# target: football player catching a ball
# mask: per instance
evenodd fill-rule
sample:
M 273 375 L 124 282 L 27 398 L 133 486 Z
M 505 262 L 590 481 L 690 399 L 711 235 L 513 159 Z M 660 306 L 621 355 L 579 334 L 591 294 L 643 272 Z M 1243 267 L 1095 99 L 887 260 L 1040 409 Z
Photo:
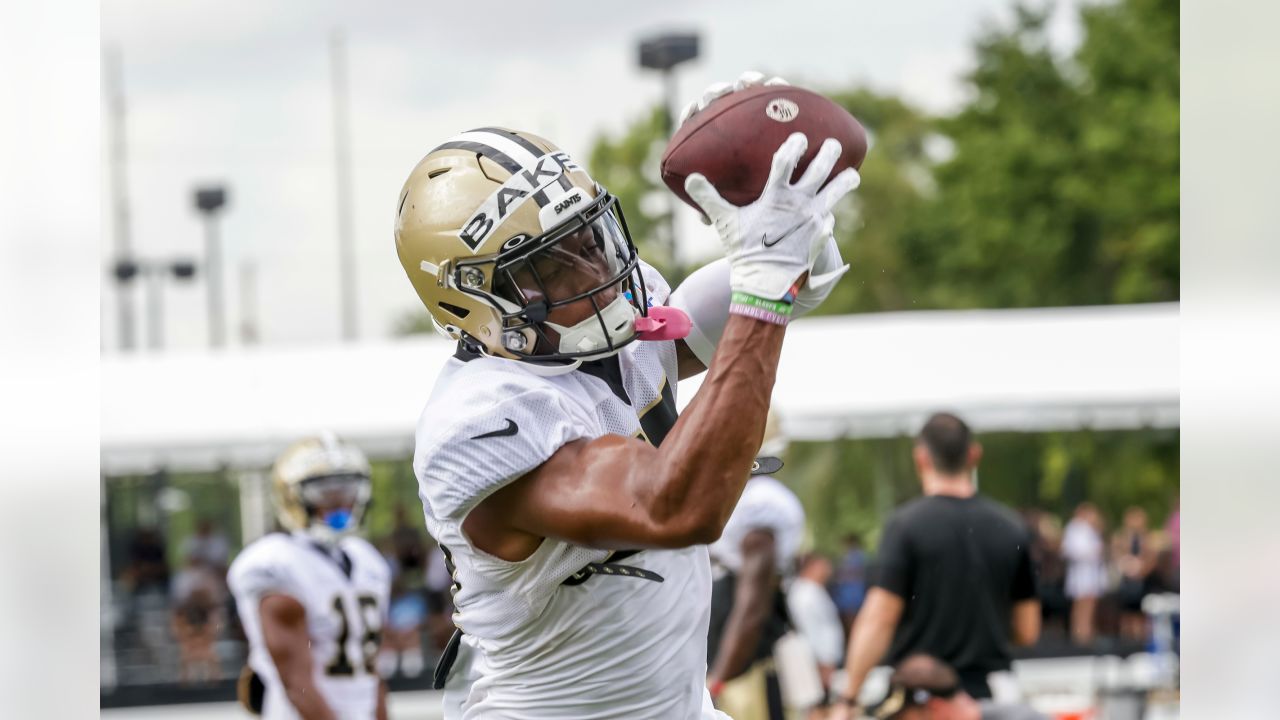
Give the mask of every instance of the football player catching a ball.
M 453 582 L 456 631 L 435 674 L 445 691 L 445 718 L 721 718 L 705 688 L 711 576 L 707 545 L 719 536 L 754 466 L 788 320 L 822 302 L 845 268 L 832 238 L 832 207 L 858 183 L 857 171 L 846 170 L 824 185 L 841 149 L 828 140 L 797 181 L 790 181 L 808 142 L 795 133 L 775 151 L 764 192 L 749 206 L 732 206 L 699 174 L 685 185 L 719 233 L 726 257 L 695 272 L 676 290 L 637 256 L 619 202 L 566 153 L 531 133 L 483 127 L 449 138 L 417 163 L 399 196 L 394 236 L 401 263 L 439 330 L 459 343 L 439 376 L 418 424 L 414 463 L 428 530 L 445 551 Z M 710 368 L 701 388 L 679 420 L 675 408 L 676 383 Z M 764 79 L 748 75 L 736 87 L 756 86 Z

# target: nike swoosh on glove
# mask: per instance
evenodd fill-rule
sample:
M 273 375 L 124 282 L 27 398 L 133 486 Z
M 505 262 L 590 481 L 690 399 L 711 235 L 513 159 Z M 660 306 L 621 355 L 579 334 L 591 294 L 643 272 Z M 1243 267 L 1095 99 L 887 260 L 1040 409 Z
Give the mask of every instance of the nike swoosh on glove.
M 732 290 L 769 300 L 782 300 L 801 275 L 811 270 L 830 234 L 834 223 L 830 212 L 838 201 L 860 183 L 860 176 L 854 168 L 846 169 L 823 187 L 841 152 L 841 144 L 833 138 L 826 140 L 799 180 L 792 185 L 789 180 L 808 145 L 804 133 L 792 133 L 774 155 L 769 176 L 761 195 L 750 205 L 739 207 L 725 201 L 705 177 L 696 173 L 686 178 L 685 189 L 715 226 L 730 266 L 730 285 Z

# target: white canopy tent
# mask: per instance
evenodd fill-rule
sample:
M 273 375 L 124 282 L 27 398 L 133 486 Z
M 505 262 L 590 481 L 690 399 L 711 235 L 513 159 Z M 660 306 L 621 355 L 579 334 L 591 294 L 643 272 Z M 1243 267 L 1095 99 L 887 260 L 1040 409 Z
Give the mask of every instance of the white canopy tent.
M 1179 425 L 1178 304 L 1022 310 L 908 312 L 804 319 L 789 329 L 773 400 L 789 435 L 800 440 L 894 436 L 913 432 L 931 410 L 948 409 L 962 413 L 977 430 L 1122 429 Z M 443 338 L 419 337 L 383 342 L 318 348 L 233 350 L 215 353 L 109 356 L 102 363 L 102 471 L 109 476 L 164 468 L 182 470 L 221 466 L 244 469 L 265 468 L 285 443 L 327 427 L 363 447 L 372 457 L 408 457 L 412 453 L 414 429 L 437 372 L 454 350 Z M 700 381 L 696 378 L 679 386 L 681 407 L 691 399 Z

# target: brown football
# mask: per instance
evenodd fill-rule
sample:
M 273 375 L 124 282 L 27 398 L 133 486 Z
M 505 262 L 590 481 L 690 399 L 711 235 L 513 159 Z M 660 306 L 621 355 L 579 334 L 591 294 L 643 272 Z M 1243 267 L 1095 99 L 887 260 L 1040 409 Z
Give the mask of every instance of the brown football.
M 826 138 L 833 137 L 842 143 L 842 152 L 827 181 L 848 167 L 859 168 L 867 152 L 867 136 L 863 127 L 848 111 L 822 95 L 796 86 L 760 86 L 729 94 L 714 101 L 684 124 L 670 140 L 661 160 L 661 177 L 668 187 L 686 203 L 700 210 L 686 193 L 684 183 L 687 176 L 696 172 L 703 174 L 728 202 L 742 207 L 759 198 L 769 174 L 773 155 L 786 138 L 794 132 L 802 132 L 807 136 L 808 146 L 791 180 L 798 180 Z

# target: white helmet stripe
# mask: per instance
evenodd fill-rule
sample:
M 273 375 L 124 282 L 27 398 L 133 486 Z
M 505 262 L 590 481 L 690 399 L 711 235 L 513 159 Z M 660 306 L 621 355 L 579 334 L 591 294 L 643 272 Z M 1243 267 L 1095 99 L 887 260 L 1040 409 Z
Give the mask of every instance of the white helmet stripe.
M 522 145 L 501 134 L 485 130 L 472 130 L 450 138 L 447 144 L 463 142 L 474 143 L 490 147 L 515 161 L 522 168 L 531 168 L 536 164 L 538 156 L 542 153 L 535 154 Z
M 487 133 L 496 134 L 520 145 L 534 155 L 539 157 L 545 154 L 546 150 L 542 149 L 526 138 L 518 134 L 503 128 L 493 127 L 485 127 L 471 130 L 466 132 L 473 133 Z

